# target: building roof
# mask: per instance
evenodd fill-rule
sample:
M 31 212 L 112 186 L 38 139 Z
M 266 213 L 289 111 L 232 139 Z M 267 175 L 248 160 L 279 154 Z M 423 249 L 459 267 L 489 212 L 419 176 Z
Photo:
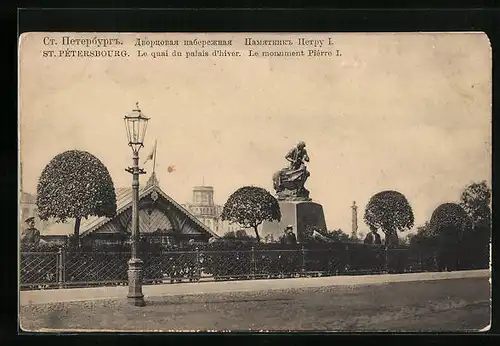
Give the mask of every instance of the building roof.
M 113 218 L 92 216 L 86 219 L 81 219 L 80 230 L 80 235 L 85 235 L 93 232 L 106 224 L 132 206 L 132 188 L 115 188 L 117 208 L 116 214 Z M 212 236 L 217 237 L 219 236 L 212 231 L 185 208 L 178 203 L 162 191 L 155 183 L 154 185 L 139 186 L 139 200 L 149 195 L 150 195 L 154 190 L 178 210 L 188 216 L 192 221 L 206 232 Z M 54 235 L 73 234 L 74 230 L 74 220 L 72 219 L 65 223 L 54 223 L 45 229 L 41 231 L 41 235 Z
M 127 206 L 132 203 L 132 188 L 115 188 L 116 198 L 116 205 L 117 203 L 116 216 L 117 216 L 127 209 Z M 104 217 L 90 216 L 89 218 L 82 220 L 80 228 L 80 234 L 84 235 L 85 233 L 89 233 L 103 225 L 112 220 L 113 218 Z M 145 187 L 139 187 L 139 199 L 144 198 L 143 194 L 145 190 Z

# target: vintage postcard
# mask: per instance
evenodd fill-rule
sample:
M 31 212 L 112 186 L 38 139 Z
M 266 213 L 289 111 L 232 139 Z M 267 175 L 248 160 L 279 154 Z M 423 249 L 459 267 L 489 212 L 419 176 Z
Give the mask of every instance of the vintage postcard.
M 491 232 L 492 110 L 492 52 L 485 33 L 136 33 L 29 32 L 19 37 L 19 326 L 23 332 L 272 331 L 424 332 L 455 331 L 479 332 L 490 329 L 491 302 L 490 236 Z

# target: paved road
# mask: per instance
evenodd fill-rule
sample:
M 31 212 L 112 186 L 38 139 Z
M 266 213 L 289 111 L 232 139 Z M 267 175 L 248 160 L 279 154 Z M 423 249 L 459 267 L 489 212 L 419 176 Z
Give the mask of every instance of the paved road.
M 315 278 L 305 278 L 261 280 L 229 281 L 151 285 L 143 287 L 143 292 L 146 297 L 157 296 L 187 295 L 209 293 L 247 292 L 299 288 L 312 288 L 329 286 L 360 285 L 403 282 L 482 277 L 490 278 L 490 270 L 473 270 L 471 271 L 443 272 L 399 274 L 325 277 Z M 128 287 L 124 286 L 114 287 L 82 288 L 24 291 L 20 292 L 20 305 L 38 304 L 104 299 L 118 299 L 126 296 Z
M 59 303 L 27 305 L 21 307 L 20 315 L 22 329 L 29 331 L 51 330 L 56 331 L 159 331 L 254 330 L 301 331 L 404 331 L 408 332 L 429 331 L 477 331 L 488 325 L 490 320 L 490 286 L 488 277 L 482 276 L 473 277 L 469 273 L 470 277 L 384 283 L 356 285 L 338 285 L 262 290 L 180 295 L 148 296 L 146 307 L 135 307 L 128 305 L 124 299 L 104 299 Z

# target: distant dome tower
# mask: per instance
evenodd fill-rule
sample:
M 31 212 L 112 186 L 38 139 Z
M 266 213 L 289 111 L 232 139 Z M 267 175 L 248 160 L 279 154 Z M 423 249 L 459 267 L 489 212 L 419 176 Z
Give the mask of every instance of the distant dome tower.
M 214 232 L 221 236 L 228 232 L 234 232 L 240 229 L 240 225 L 236 225 L 226 220 L 221 220 L 220 217 L 224 206 L 215 204 L 214 197 L 214 187 L 205 185 L 203 180 L 203 185 L 195 186 L 192 191 L 192 201 L 183 205 L 189 212 Z
M 214 232 L 218 229 L 218 218 L 217 207 L 214 202 L 214 188 L 211 186 L 200 185 L 202 186 L 195 186 L 193 189 L 193 200 L 190 209 L 194 216 L 195 216 Z
M 198 206 L 213 206 L 214 204 L 214 188 L 211 186 L 195 186 L 193 189 L 193 203 Z

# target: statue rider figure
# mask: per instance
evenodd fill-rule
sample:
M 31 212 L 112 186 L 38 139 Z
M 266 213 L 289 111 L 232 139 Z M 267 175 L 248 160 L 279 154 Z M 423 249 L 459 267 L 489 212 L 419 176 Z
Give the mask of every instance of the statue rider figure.
M 304 163 L 310 160 L 307 152 L 305 148 L 306 146 L 305 142 L 301 141 L 297 145 L 296 147 L 292 149 L 286 154 L 285 159 L 289 162 L 289 166 L 278 171 L 273 176 L 274 187 L 278 195 L 278 199 L 283 200 L 283 199 L 300 200 L 310 200 L 309 195 L 309 191 L 303 186 L 310 175 Z
M 302 141 L 298 143 L 296 147 L 290 150 L 285 157 L 290 163 L 290 169 L 291 169 L 295 170 L 300 168 L 304 163 L 305 160 L 305 162 L 309 162 L 309 157 L 305 148 L 306 146 L 305 142 Z

